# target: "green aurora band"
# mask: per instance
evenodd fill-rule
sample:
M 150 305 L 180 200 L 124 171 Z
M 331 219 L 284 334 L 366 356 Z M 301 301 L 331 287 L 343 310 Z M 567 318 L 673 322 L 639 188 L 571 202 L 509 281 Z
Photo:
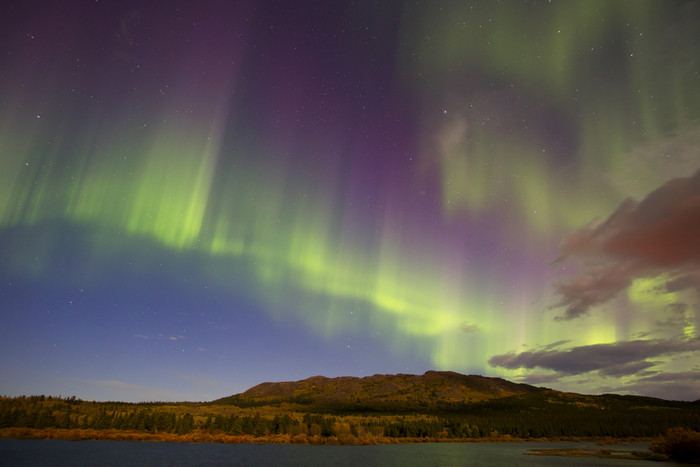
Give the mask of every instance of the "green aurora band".
M 235 148 L 224 143 L 226 109 L 233 105 L 225 90 L 237 80 L 233 70 L 215 86 L 189 97 L 203 102 L 195 116 L 176 115 L 177 97 L 165 100 L 147 128 L 116 113 L 107 120 L 73 109 L 84 124 L 78 129 L 47 123 L 43 115 L 29 125 L 15 121 L 15 116 L 41 96 L 15 96 L 0 114 L 0 229 L 41 227 L 57 220 L 95 231 L 94 256 L 98 258 L 122 239 L 147 238 L 174 252 L 195 253 L 233 270 L 244 270 L 254 298 L 280 319 L 298 319 L 326 339 L 347 331 L 379 330 L 398 350 L 425 354 L 438 368 L 484 370 L 489 356 L 526 346 L 535 347 L 566 339 L 581 345 L 614 342 L 651 329 L 658 318 L 657 307 L 679 299 L 651 292 L 656 277 L 638 281 L 612 305 L 642 309 L 636 322 L 622 324 L 616 312 L 588 316 L 585 327 L 563 325 L 544 312 L 553 301 L 548 286 L 560 271 L 549 264 L 557 255 L 556 246 L 566 232 L 607 216 L 629 195 L 642 196 L 671 177 L 687 174 L 694 163 L 687 149 L 699 143 L 700 84 L 697 72 L 698 33 L 684 23 L 682 13 L 671 17 L 662 2 L 638 1 L 555 2 L 537 8 L 538 22 L 521 22 L 533 14 L 525 3 L 455 3 L 405 8 L 400 42 L 408 44 L 397 59 L 396 82 L 421 99 L 423 124 L 417 158 L 421 167 L 399 188 L 387 181 L 383 203 L 369 216 L 335 188 L 350 181 L 339 167 L 343 149 L 328 154 L 328 145 L 309 143 L 305 151 L 325 151 L 323 164 L 313 172 L 295 168 L 280 154 L 272 154 L 239 124 Z M 422 192 L 436 180 L 440 225 L 422 225 L 400 207 L 422 202 Z M 483 253 L 445 240 L 461 228 L 465 236 L 478 227 L 502 247 Z M 551 136 L 536 123 L 544 112 L 568 131 L 550 146 Z M 224 269 L 212 274 L 205 263 L 198 273 L 233 288 Z M 670 166 L 657 155 L 671 149 L 681 162 Z M 510 266 L 513 256 L 532 260 L 527 270 Z M 683 330 L 688 338 L 697 336 L 691 317 Z M 521 375 L 525 370 L 497 370 L 508 376 Z M 172 85 L 172 97 L 185 87 Z M 46 76 L 47 96 L 54 83 Z M 667 362 L 668 368 L 681 368 L 679 363 Z

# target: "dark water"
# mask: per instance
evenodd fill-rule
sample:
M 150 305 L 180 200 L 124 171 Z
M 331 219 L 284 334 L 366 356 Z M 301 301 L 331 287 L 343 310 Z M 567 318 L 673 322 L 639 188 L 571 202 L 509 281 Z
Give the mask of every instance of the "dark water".
M 593 443 L 511 443 L 507 444 L 467 443 L 450 444 L 443 443 L 366 446 L 305 446 L 293 445 L 197 444 L 152 442 L 31 440 L 0 439 L 0 466 L 200 466 L 373 466 L 545 466 L 556 465 L 577 466 L 596 465 L 613 466 L 648 465 L 642 461 L 584 458 L 547 457 L 523 455 L 529 449 L 545 448 L 588 447 L 596 450 L 601 448 Z M 649 443 L 634 443 L 629 445 L 609 446 L 612 450 L 646 450 Z

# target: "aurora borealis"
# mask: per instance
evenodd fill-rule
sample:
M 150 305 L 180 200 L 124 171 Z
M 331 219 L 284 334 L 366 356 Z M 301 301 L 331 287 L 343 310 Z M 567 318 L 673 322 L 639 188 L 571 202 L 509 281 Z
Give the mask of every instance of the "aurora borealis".
M 700 3 L 691 1 L 626 1 L 304 2 L 251 1 L 161 2 L 13 2 L 2 17 L 0 51 L 0 394 L 60 394 L 100 400 L 209 400 L 238 392 L 263 381 L 296 380 L 319 374 L 331 376 L 447 370 L 493 376 L 580 393 L 618 392 L 688 400 L 700 398 Z

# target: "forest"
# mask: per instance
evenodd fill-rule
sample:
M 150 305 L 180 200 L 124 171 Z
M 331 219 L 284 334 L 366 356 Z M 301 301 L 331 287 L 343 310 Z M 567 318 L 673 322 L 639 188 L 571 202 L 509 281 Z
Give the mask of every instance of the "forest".
M 78 399 L 45 396 L 0 397 L 0 437 L 27 438 L 40 437 L 70 439 L 132 439 L 213 442 L 272 442 L 306 444 L 373 444 L 391 442 L 441 441 L 497 441 L 543 439 L 608 438 L 652 438 L 663 434 L 673 427 L 700 431 L 700 404 L 696 402 L 677 402 L 630 396 L 574 396 L 554 391 L 542 391 L 465 404 L 456 404 L 406 412 L 397 407 L 385 406 L 381 411 L 358 408 L 355 412 L 345 405 L 339 410 L 329 407 L 322 410 L 309 405 L 278 402 L 265 405 L 205 403 L 155 403 L 91 402 Z

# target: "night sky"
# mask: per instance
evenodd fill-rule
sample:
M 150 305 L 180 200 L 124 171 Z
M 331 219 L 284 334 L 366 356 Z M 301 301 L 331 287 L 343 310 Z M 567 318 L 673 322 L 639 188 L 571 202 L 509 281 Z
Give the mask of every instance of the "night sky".
M 297 380 L 320 374 L 328 377 L 421 372 L 435 369 L 487 375 L 579 393 L 616 392 L 686 400 L 700 399 L 700 1 L 201 1 L 55 1 L 9 1 L 0 18 L 0 395 L 49 394 L 100 400 L 210 400 L 240 392 L 263 381 Z

